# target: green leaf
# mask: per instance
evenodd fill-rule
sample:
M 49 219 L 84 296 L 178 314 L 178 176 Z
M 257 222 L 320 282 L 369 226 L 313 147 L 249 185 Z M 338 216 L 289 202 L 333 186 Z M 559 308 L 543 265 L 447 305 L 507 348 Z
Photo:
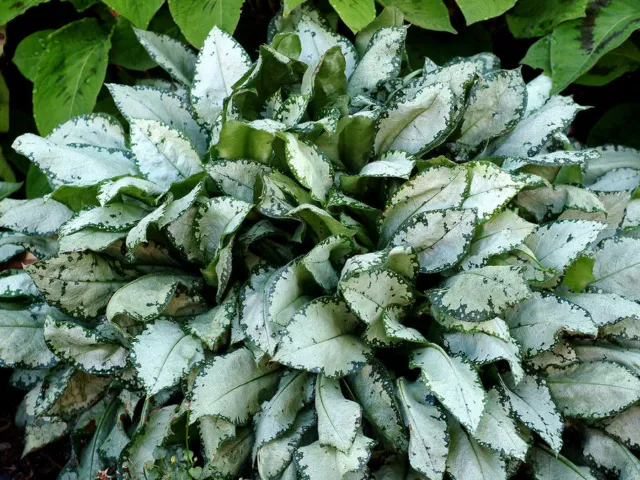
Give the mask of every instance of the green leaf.
M 221 29 L 215 26 L 205 39 L 196 61 L 190 98 L 195 112 L 200 122 L 211 128 L 223 107 L 223 102 L 231 93 L 232 86 L 250 69 L 251 61 L 248 55 L 236 40 L 224 31 L 224 26 L 220 25 Z
M 552 93 L 560 92 L 596 64 L 599 59 L 608 52 L 622 44 L 640 24 L 640 14 L 633 0 L 617 0 L 610 3 L 604 4 L 592 3 L 588 4 L 585 18 L 569 21 L 561 24 L 556 27 L 551 35 L 551 51 L 550 58 L 552 69 L 553 88 Z
M 432 290 L 427 293 L 429 299 L 437 309 L 460 320 L 476 322 L 487 320 L 499 315 L 508 308 L 517 304 L 532 295 L 527 284 L 517 268 L 502 266 L 488 266 L 461 272 L 445 281 L 443 288 Z
M 24 38 L 16 48 L 12 61 L 24 77 L 33 82 L 41 60 L 46 48 L 49 36 L 54 30 L 49 29 L 35 32 Z
M 539 377 L 527 374 L 522 381 L 516 384 L 512 376 L 504 374 L 501 378 L 501 398 L 504 406 L 509 408 L 510 412 L 514 415 L 525 425 L 538 433 L 545 442 L 549 445 L 556 454 L 560 451 L 563 442 L 562 433 L 564 425 L 545 380 Z
M 585 11 L 589 0 L 570 0 L 566 1 L 550 0 L 520 0 L 515 7 L 506 17 L 510 32 L 517 38 L 531 38 L 543 36 L 550 32 L 557 26 L 566 21 L 582 17 L 586 15 Z
M 407 20 L 425 29 L 446 32 L 457 33 L 452 26 L 449 17 L 449 11 L 443 0 L 421 0 L 417 1 L 407 0 L 385 0 L 381 3 L 387 7 L 396 7 L 402 12 Z
M 627 73 L 637 70 L 640 66 L 640 49 L 633 43 L 631 39 L 627 39 L 623 44 L 604 55 L 591 69 L 576 80 L 575 83 L 582 85 L 593 86 L 603 86 Z
M 123 16 L 119 16 L 116 20 L 111 39 L 112 41 L 112 47 L 109 53 L 109 63 L 117 65 L 132 70 L 143 71 L 151 69 L 158 64 L 153 60 L 145 49 L 140 43 L 135 35 L 132 23 Z
M 506 466 L 504 461 L 498 453 L 479 444 L 469 433 L 465 432 L 457 422 L 450 422 L 450 453 L 447 459 L 446 466 L 447 471 L 452 478 L 456 480 L 468 479 L 473 480 L 482 480 L 499 479 L 506 480 Z
M 122 286 L 130 281 L 131 277 L 122 270 L 118 264 L 96 254 L 92 253 L 69 253 L 47 260 L 42 260 L 26 267 L 34 282 L 49 303 L 59 308 L 67 314 L 83 318 L 91 318 L 103 312 L 112 295 Z
M 139 2 L 135 0 L 103 0 L 109 7 L 129 20 L 137 27 L 144 29 L 148 27 L 149 23 L 164 2 L 164 0 L 147 0 L 143 2 Z
M 109 36 L 103 32 L 96 20 L 85 18 L 71 23 L 51 34 L 45 50 L 41 57 L 34 80 L 34 90 L 33 97 L 35 121 L 41 134 L 48 134 L 54 127 L 76 115 L 90 113 L 93 109 L 106 72 L 107 54 L 111 46 Z
M 547 376 L 547 381 L 554 399 L 560 410 L 565 416 L 579 418 L 603 418 L 619 412 L 640 399 L 640 381 L 623 366 L 610 362 L 600 362 L 586 363 L 551 372 Z
M 535 292 L 532 297 L 524 301 L 506 313 L 505 318 L 511 333 L 521 347 L 525 357 L 533 356 L 543 351 L 552 349 L 557 343 L 561 332 L 578 333 L 593 336 L 597 336 L 597 328 L 587 311 L 575 304 L 555 295 Z
M 256 413 L 260 408 L 260 403 L 266 393 L 275 391 L 280 375 L 277 363 L 256 363 L 250 351 L 244 347 L 231 353 L 215 357 L 204 365 L 197 375 L 191 395 L 191 423 L 203 415 L 214 415 L 238 425 L 246 424 L 252 414 Z M 232 376 L 227 375 L 232 371 L 237 373 Z
M 44 329 L 46 314 L 53 309 L 45 305 L 34 304 L 25 310 L 3 310 L 0 319 L 0 331 L 4 334 L 0 335 L 0 363 L 3 367 L 46 368 L 56 363 L 55 357 L 45 344 Z
M 376 12 L 374 0 L 367 0 L 360 2 L 351 2 L 347 0 L 331 0 L 330 2 L 333 7 L 340 16 L 341 19 L 355 34 L 375 19 Z
M 214 0 L 169 0 L 168 4 L 173 18 L 189 42 L 197 48 L 201 48 L 211 30 L 216 27 L 230 34 L 234 32 L 240 17 L 243 0 L 218 1 Z
M 468 361 L 459 357 L 451 357 L 440 347 L 434 344 L 429 345 L 412 351 L 409 364 L 410 368 L 421 368 L 421 378 L 425 385 L 446 408 L 450 412 L 470 431 L 475 432 L 481 419 L 485 400 L 485 394 L 477 373 Z M 451 379 L 456 379 L 452 383 Z
M 29 9 L 40 4 L 48 2 L 48 0 L 26 0 L 21 1 L 17 0 L 10 0 L 3 3 L 0 7 L 0 24 L 5 24 L 17 17 L 25 13 Z
M 404 420 L 410 432 L 409 448 L 408 452 L 410 465 L 416 470 L 429 478 L 438 478 L 444 475 L 446 461 L 449 449 L 447 429 L 447 425 L 439 408 L 430 401 L 430 393 L 420 381 L 409 383 L 402 377 L 397 381 L 398 397 L 402 406 Z
M 350 313 L 344 303 L 331 297 L 321 297 L 307 304 L 294 315 L 284 332 L 282 341 L 273 359 L 274 361 L 291 367 L 325 375 L 331 378 L 339 378 L 358 370 L 366 363 L 371 353 L 370 349 L 353 333 L 359 324 L 356 317 Z
M 511 8 L 516 4 L 516 0 L 489 0 L 481 3 L 475 2 L 472 0 L 456 0 L 456 2 L 460 8 L 465 18 L 467 25 L 499 16 Z

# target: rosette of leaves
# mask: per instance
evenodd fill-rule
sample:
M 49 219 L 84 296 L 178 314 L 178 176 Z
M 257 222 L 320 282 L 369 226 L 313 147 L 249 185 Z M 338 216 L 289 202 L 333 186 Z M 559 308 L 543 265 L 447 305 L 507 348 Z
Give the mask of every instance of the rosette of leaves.
M 11 383 L 28 391 L 17 417 L 27 432 L 25 454 L 69 433 L 74 452 L 61 478 L 95 478 L 99 471 L 128 478 L 393 479 L 497 479 L 533 471 L 539 479 L 638 476 L 640 378 L 638 373 L 640 302 L 639 225 L 640 152 L 612 146 L 585 150 L 565 135 L 580 106 L 567 97 L 551 95 L 547 76 L 525 85 L 518 70 L 504 70 L 490 53 L 408 72 L 402 61 L 406 28 L 381 26 L 368 40 L 364 54 L 330 29 L 312 9 L 299 8 L 287 20 L 275 19 L 271 39 L 253 63 L 235 39 L 215 27 L 195 59 L 188 47 L 146 32 L 144 45 L 182 88 L 172 92 L 161 88 L 108 85 L 128 128 L 103 115 L 82 116 L 59 126 L 48 136 L 22 135 L 13 145 L 47 174 L 55 190 L 45 199 L 1 201 L 2 249 L 5 260 L 27 250 L 40 260 L 3 276 L 0 351 L 1 365 L 15 368 Z

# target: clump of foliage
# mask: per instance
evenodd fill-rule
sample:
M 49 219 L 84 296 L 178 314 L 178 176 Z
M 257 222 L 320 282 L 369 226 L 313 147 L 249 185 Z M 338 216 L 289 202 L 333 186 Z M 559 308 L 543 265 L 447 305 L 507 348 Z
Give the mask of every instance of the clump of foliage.
M 640 26 L 640 6 L 636 0 L 613 0 L 609 1 L 573 0 L 562 1 L 550 0 L 520 0 L 506 17 L 510 31 L 517 38 L 541 38 L 531 46 L 522 63 L 541 69 L 553 79 L 553 93 L 560 92 L 572 83 L 593 86 L 600 86 L 640 67 L 640 48 L 639 37 L 630 37 Z
M 26 430 L 25 454 L 68 434 L 74 451 L 60 478 L 95 478 L 98 473 L 128 478 L 173 478 L 374 479 L 502 479 L 532 470 L 538 478 L 592 478 L 600 474 L 639 475 L 640 463 L 631 452 L 640 447 L 640 383 L 637 363 L 640 315 L 639 216 L 640 151 L 612 146 L 584 150 L 566 135 L 580 107 L 571 98 L 550 94 L 551 80 L 544 75 L 525 85 L 519 70 L 503 70 L 491 53 L 458 59 L 440 68 L 427 59 L 419 71 L 407 71 L 403 59 L 406 27 L 385 24 L 385 16 L 360 32 L 354 45 L 328 28 L 319 12 L 303 6 L 273 20 L 269 38 L 254 63 L 231 36 L 214 27 L 197 55 L 174 39 L 148 32 L 143 35 L 145 48 L 180 86 L 172 90 L 151 86 L 107 85 L 128 127 L 103 114 L 80 116 L 57 127 L 48 136 L 22 135 L 13 146 L 47 174 L 54 189 L 46 198 L 0 202 L 1 248 L 3 261 L 29 250 L 39 261 L 3 275 L 0 350 L 1 365 L 15 368 L 11 383 L 28 391 L 17 417 Z

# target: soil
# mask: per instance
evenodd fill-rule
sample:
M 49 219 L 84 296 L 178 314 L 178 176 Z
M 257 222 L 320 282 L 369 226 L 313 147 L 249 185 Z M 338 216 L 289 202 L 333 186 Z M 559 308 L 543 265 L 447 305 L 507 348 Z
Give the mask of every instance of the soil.
M 0 381 L 2 396 L 0 403 L 0 480 L 51 480 L 56 479 L 58 474 L 69 458 L 70 445 L 67 439 L 61 440 L 49 445 L 42 449 L 21 458 L 24 445 L 22 430 L 17 428 L 14 421 L 15 412 L 25 393 L 12 387 L 8 383 L 11 372 L 9 369 L 0 369 Z

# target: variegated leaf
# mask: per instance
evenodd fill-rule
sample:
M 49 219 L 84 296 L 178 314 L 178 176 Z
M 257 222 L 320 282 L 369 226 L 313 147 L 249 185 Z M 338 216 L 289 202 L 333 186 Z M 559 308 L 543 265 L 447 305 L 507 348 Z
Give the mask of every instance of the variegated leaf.
M 200 122 L 211 128 L 223 107 L 223 102 L 231 93 L 231 88 L 251 68 L 251 60 L 239 43 L 230 35 L 215 25 L 205 40 L 197 58 L 191 93 L 191 102 Z
M 412 216 L 394 233 L 389 242 L 393 246 L 404 244 L 410 245 L 417 252 L 421 273 L 434 273 L 454 266 L 467 251 L 476 227 L 475 211 L 452 209 L 418 213 Z
M 517 268 L 502 266 L 488 266 L 462 272 L 446 280 L 442 288 L 429 291 L 427 295 L 435 307 L 445 313 L 461 320 L 478 322 L 490 319 L 499 315 L 508 308 L 529 297 L 531 293 L 527 284 Z
M 501 380 L 501 398 L 504 405 L 525 425 L 538 433 L 541 437 L 552 449 L 557 455 L 563 444 L 562 435 L 564 425 L 553 400 L 547 383 L 540 377 L 527 374 L 522 381 L 516 384 L 511 375 L 502 375 Z
M 204 365 L 197 375 L 190 398 L 191 402 L 191 423 L 203 415 L 212 415 L 226 420 L 238 425 L 246 424 L 252 414 L 256 413 L 260 408 L 260 402 L 266 393 L 275 391 L 279 378 L 278 364 L 256 363 L 252 354 L 247 348 L 241 348 L 225 355 L 215 357 Z M 228 375 L 232 371 L 237 373 L 234 375 Z
M 593 336 L 597 335 L 597 328 L 588 312 L 577 305 L 560 297 L 551 294 L 535 292 L 530 299 L 525 300 L 514 308 L 507 311 L 505 317 L 511 333 L 523 349 L 523 355 L 527 357 L 533 356 L 543 351 L 552 349 L 558 341 L 560 332 L 577 333 Z
M 153 60 L 157 63 L 176 80 L 187 86 L 191 85 L 194 75 L 196 60 L 196 56 L 194 52 L 182 43 L 167 35 L 160 34 L 140 29 L 134 28 L 134 32 L 138 40 L 149 54 Z
M 442 413 L 430 400 L 430 394 L 420 381 L 410 383 L 403 378 L 397 380 L 398 397 L 402 406 L 405 424 L 409 427 L 410 437 L 408 451 L 410 466 L 428 478 L 443 478 L 447 456 L 449 452 L 447 425 Z
M 180 131 L 164 123 L 150 119 L 130 118 L 131 148 L 135 156 L 137 165 L 141 173 L 149 180 L 164 188 L 169 188 L 173 183 L 181 181 L 203 171 L 202 163 L 190 140 Z
M 144 331 L 136 337 L 132 345 L 132 362 L 148 396 L 154 395 L 164 389 L 170 388 L 177 384 L 193 365 L 205 359 L 202 346 L 199 340 L 183 331 L 178 324 L 167 320 L 158 320 L 147 325 Z
M 468 361 L 459 357 L 451 357 L 441 348 L 434 344 L 412 351 L 409 365 L 413 368 L 420 368 L 422 380 L 426 386 L 451 413 L 470 431 L 475 431 L 481 419 L 485 400 L 485 394 L 477 374 Z
M 358 370 L 366 363 L 371 353 L 369 348 L 353 333 L 359 324 L 356 317 L 350 313 L 343 302 L 329 297 L 321 297 L 309 303 L 295 314 L 286 329 L 273 361 L 295 368 L 320 373 L 332 378 L 339 378 Z
M 424 153 L 442 143 L 452 130 L 453 125 L 451 121 L 454 114 L 455 101 L 452 91 L 446 86 L 442 84 L 434 84 L 420 89 L 413 97 L 399 99 L 383 111 L 377 123 L 377 131 L 374 144 L 375 152 L 379 154 L 391 149 L 400 149 L 412 154 Z

